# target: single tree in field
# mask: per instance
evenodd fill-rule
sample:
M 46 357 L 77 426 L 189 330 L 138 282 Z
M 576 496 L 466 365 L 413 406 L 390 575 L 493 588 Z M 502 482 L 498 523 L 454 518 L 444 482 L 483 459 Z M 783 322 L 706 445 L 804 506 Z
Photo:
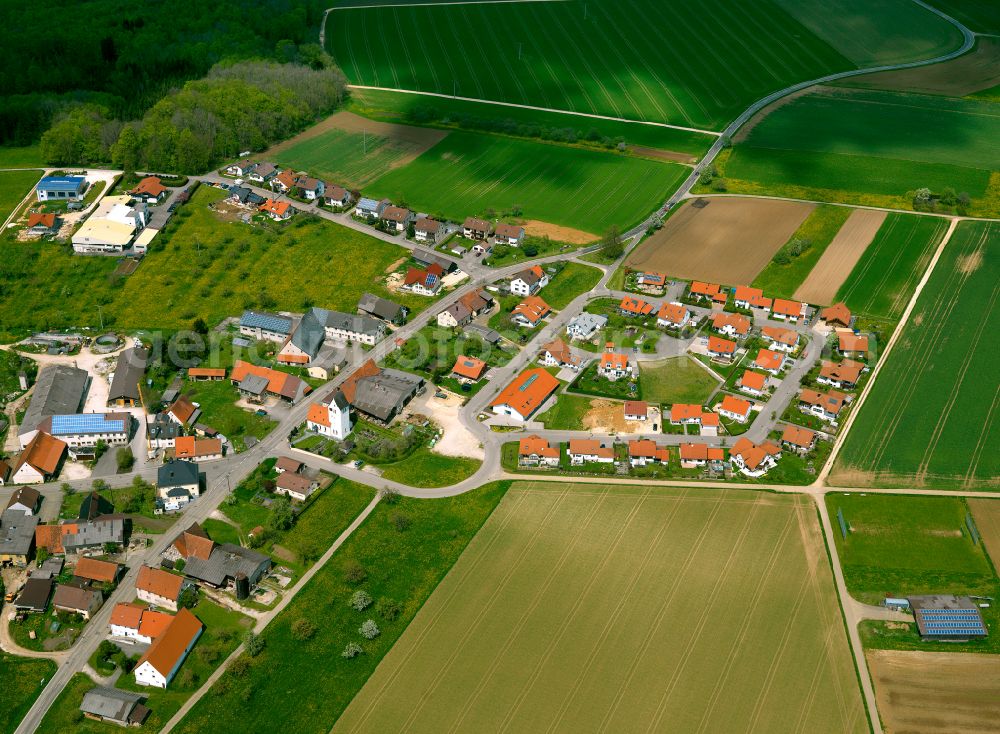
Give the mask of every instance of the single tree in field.
M 613 225 L 606 232 L 601 243 L 601 252 L 604 257 L 609 260 L 614 260 L 621 256 L 624 250 L 624 244 L 619 227 Z

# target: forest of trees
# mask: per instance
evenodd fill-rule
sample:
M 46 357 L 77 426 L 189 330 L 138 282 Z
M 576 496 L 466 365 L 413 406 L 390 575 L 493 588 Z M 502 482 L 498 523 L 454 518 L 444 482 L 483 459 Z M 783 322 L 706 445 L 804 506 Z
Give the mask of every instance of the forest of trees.
M 126 123 L 113 118 L 107 108 L 94 104 L 79 105 L 61 114 L 41 138 L 42 156 L 52 165 L 114 165 L 127 171 L 150 170 L 161 172 L 195 173 L 206 170 L 214 163 L 237 155 L 244 150 L 260 150 L 289 136 L 336 108 L 343 100 L 347 83 L 341 71 L 326 60 L 316 68 L 299 64 L 281 64 L 270 61 L 226 62 L 212 68 L 204 78 L 190 81 L 152 106 L 140 120 Z
M 90 0 L 81 3 L 58 0 L 0 3 L 0 22 L 8 31 L 0 61 L 0 145 L 25 145 L 35 142 L 57 116 L 80 104 L 96 105 L 108 119 L 138 119 L 169 91 L 190 80 L 202 77 L 220 61 L 258 58 L 311 65 L 322 53 L 317 42 L 319 25 L 327 0 L 229 0 L 220 3 L 167 0 L 133 4 L 118 0 Z

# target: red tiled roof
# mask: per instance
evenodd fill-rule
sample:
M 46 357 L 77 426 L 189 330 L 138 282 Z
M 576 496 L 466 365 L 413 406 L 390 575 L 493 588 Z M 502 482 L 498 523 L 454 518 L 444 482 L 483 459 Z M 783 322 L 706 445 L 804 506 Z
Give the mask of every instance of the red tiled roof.
M 117 603 L 112 611 L 109 624 L 138 630 L 144 607 L 130 603 Z
M 480 378 L 487 367 L 485 362 L 476 358 L 459 355 L 454 365 L 451 373 L 470 379 L 477 380 Z
M 181 608 L 164 632 L 157 637 L 138 663 L 137 667 L 147 662 L 164 677 L 168 677 L 185 654 L 189 647 L 202 630 L 203 626 L 199 619 L 186 608 Z
M 331 426 L 328 407 L 320 403 L 314 403 L 310 405 L 307 415 L 307 421 L 327 427 Z
M 689 420 L 701 417 L 703 412 L 702 406 L 695 404 L 673 404 L 671 408 L 670 418 L 672 422 L 679 422 L 683 420 Z
M 807 449 L 812 446 L 816 438 L 816 433 L 809 429 L 793 425 L 788 425 L 784 430 L 781 441 L 786 442 L 798 447 Z
M 745 370 L 739 381 L 740 386 L 756 390 L 763 390 L 766 384 L 767 377 L 759 373 L 749 370 Z
M 519 456 L 527 456 L 536 455 L 548 458 L 559 458 L 560 451 L 558 446 L 550 446 L 548 441 L 536 435 L 530 435 L 519 440 Z
M 869 341 L 868 337 L 863 335 L 859 336 L 852 333 L 841 332 L 839 335 L 839 350 L 842 352 L 862 352 L 867 353 L 869 348 Z
M 520 314 L 526 318 L 530 323 L 536 323 L 547 315 L 551 310 L 547 303 L 539 297 L 533 295 L 527 297 L 512 310 L 512 315 L 516 314 Z
M 708 342 L 708 351 L 714 354 L 730 355 L 735 353 L 737 347 L 736 343 L 730 340 L 724 339 L 714 335 L 710 335 Z
M 758 367 L 765 370 L 778 370 L 784 362 L 785 357 L 783 353 L 761 348 L 754 362 L 754 366 Z
M 706 444 L 700 443 L 684 443 L 680 445 L 680 456 L 682 460 L 695 461 L 720 461 L 724 460 L 724 450 L 720 447 L 711 447 Z
M 690 291 L 691 295 L 697 295 L 713 297 L 720 293 L 720 286 L 717 284 L 711 284 L 698 281 L 691 282 Z
M 541 368 L 535 368 L 524 371 L 509 384 L 492 402 L 491 406 L 507 405 L 521 415 L 526 417 L 535 411 L 559 386 L 559 381 L 547 371 Z
M 762 330 L 762 334 L 774 342 L 780 343 L 789 346 L 793 346 L 797 344 L 799 339 L 798 333 L 793 330 L 780 327 L 765 326 Z
M 803 310 L 804 304 L 797 301 L 782 299 L 775 299 L 773 303 L 772 313 L 788 316 L 801 317 Z
M 140 567 L 136 583 L 136 588 L 158 596 L 176 601 L 180 594 L 183 583 L 182 577 L 163 570 L 144 565 Z
M 628 449 L 629 457 L 645 457 L 663 462 L 667 462 L 669 457 L 669 452 L 667 448 L 658 446 L 655 441 L 648 439 L 629 440 Z
M 826 378 L 849 383 L 856 384 L 865 366 L 863 363 L 852 360 L 846 359 L 841 362 L 823 361 L 821 369 L 820 376 Z
M 196 458 L 217 455 L 222 453 L 222 443 L 221 439 L 215 438 L 209 439 L 207 438 L 203 439 L 190 436 L 178 436 L 175 441 L 175 457 L 179 459 L 188 458 Z
M 657 314 L 657 318 L 674 324 L 681 324 L 688 319 L 688 309 L 681 304 L 673 303 L 663 303 L 660 308 Z
M 171 414 L 179 421 L 185 424 L 189 422 L 195 412 L 196 407 L 192 401 L 185 395 L 180 395 L 175 401 L 166 411 Z
M 147 195 L 155 197 L 159 197 L 163 193 L 167 191 L 166 187 L 162 185 L 160 178 L 153 176 L 149 176 L 140 180 L 138 184 L 130 193 L 136 195 Z
M 224 378 L 226 374 L 226 370 L 221 368 L 213 368 L 193 367 L 188 369 L 188 377 L 219 377 Z
M 632 296 L 624 296 L 619 305 L 619 310 L 636 315 L 647 315 L 652 312 L 653 308 L 652 304 Z
M 290 203 L 285 201 L 279 202 L 272 199 L 267 199 L 264 203 L 259 206 L 259 211 L 276 215 L 280 217 L 285 215 L 288 211 L 290 207 Z
M 46 228 L 52 229 L 55 223 L 55 213 L 31 212 L 28 218 L 28 227 L 32 228 L 39 224 Z
M 301 378 L 280 371 L 255 365 L 237 359 L 230 374 L 230 380 L 235 383 L 239 383 L 248 375 L 252 374 L 268 380 L 267 392 L 279 395 L 291 399 L 298 397 L 299 389 L 303 387 Z M 304 393 L 312 392 L 310 387 L 304 386 Z
M 725 395 L 721 403 L 719 410 L 728 412 L 744 416 L 748 416 L 751 409 L 751 402 L 731 395 Z
M 644 401 L 639 401 L 627 400 L 624 404 L 624 415 L 647 415 L 648 411 L 648 404 Z
M 614 451 L 613 447 L 603 447 L 598 439 L 573 439 L 569 441 L 568 453 L 578 455 L 591 455 L 603 458 L 614 458 Z
M 84 557 L 78 561 L 74 571 L 74 576 L 90 580 L 102 582 L 113 582 L 117 576 L 119 566 L 115 563 Z
M 43 431 L 38 431 L 21 453 L 13 470 L 14 474 L 22 465 L 27 464 L 43 474 L 50 475 L 55 472 L 67 448 L 67 444 Z
M 716 330 L 720 330 L 727 326 L 731 326 L 739 335 L 744 335 L 749 332 L 751 325 L 751 321 L 747 317 L 740 314 L 722 312 L 712 314 L 712 325 Z
M 839 302 L 820 311 L 820 318 L 828 323 L 838 323 L 846 327 L 850 325 L 852 313 L 844 302 Z
M 619 353 L 607 351 L 601 354 L 600 369 L 605 370 L 625 370 L 628 366 L 628 355 Z

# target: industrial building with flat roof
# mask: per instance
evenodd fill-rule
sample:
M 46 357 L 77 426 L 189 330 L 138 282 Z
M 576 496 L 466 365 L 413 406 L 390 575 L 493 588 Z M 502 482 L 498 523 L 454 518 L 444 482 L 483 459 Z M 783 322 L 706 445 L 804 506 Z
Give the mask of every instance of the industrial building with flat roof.
M 925 640 L 949 640 L 958 641 L 986 637 L 988 633 L 979 608 L 971 598 L 948 595 L 909 596 L 908 598 L 921 638 Z

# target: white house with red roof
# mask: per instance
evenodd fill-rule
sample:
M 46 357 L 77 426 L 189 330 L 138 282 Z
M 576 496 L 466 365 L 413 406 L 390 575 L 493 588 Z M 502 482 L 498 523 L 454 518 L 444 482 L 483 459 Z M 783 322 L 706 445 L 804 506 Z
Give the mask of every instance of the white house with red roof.
M 725 395 L 718 408 L 718 413 L 723 416 L 740 423 L 746 423 L 749 419 L 753 405 L 747 400 L 730 395 Z
M 612 381 L 622 378 L 628 377 L 633 374 L 633 369 L 626 354 L 616 352 L 613 343 L 609 342 L 606 346 L 605 352 L 601 356 L 600 362 L 597 369 L 598 374 Z
M 342 391 L 337 389 L 321 402 L 310 405 L 306 421 L 307 429 L 324 436 L 338 440 L 344 440 L 350 433 L 353 427 L 350 404 Z

